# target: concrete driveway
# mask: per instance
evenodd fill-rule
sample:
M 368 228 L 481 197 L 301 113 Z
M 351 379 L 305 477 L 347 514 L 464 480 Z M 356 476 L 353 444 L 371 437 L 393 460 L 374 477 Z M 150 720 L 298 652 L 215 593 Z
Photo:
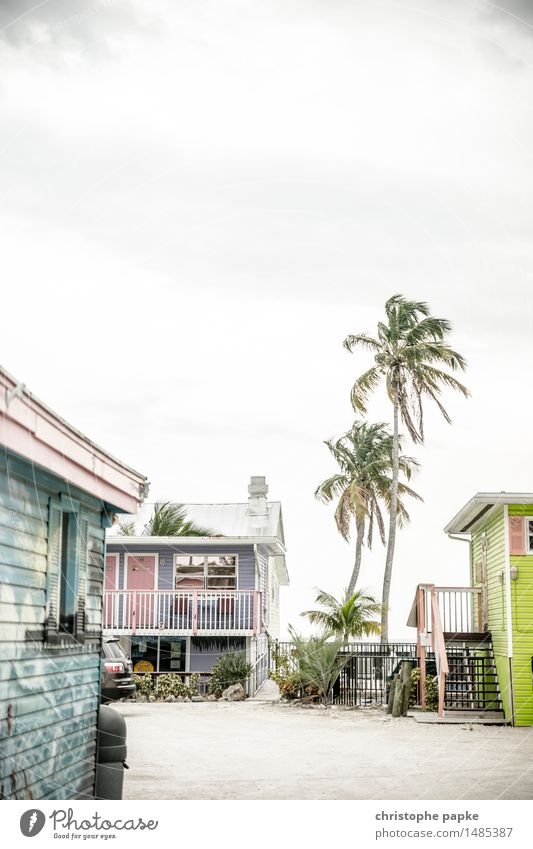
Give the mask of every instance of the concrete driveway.
M 242 703 L 119 703 L 114 706 L 126 717 L 128 729 L 128 762 L 131 769 L 125 773 L 125 799 L 533 799 L 533 734 L 531 729 L 488 726 L 420 725 L 411 718 L 392 719 L 378 710 L 308 709 L 286 705 L 249 701 Z

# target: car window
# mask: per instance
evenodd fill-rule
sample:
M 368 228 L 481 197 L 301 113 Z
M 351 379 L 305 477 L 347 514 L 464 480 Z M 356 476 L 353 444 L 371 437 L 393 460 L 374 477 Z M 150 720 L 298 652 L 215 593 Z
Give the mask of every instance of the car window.
M 104 653 L 103 651 L 103 656 L 114 658 L 124 658 L 125 654 L 120 645 L 118 641 L 107 641 L 103 643 Z

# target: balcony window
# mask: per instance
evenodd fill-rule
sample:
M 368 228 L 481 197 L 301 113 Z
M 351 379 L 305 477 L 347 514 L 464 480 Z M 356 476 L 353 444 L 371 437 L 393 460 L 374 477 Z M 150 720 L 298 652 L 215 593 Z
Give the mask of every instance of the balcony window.
M 235 590 L 237 586 L 237 555 L 208 555 L 204 556 L 190 555 L 175 555 L 175 590 Z

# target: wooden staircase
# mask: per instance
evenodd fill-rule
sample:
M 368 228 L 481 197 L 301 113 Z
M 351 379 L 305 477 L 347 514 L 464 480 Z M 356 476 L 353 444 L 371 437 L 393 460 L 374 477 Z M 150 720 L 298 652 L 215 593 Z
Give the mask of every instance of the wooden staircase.
M 481 642 L 475 640 L 446 642 L 446 649 L 449 668 L 449 672 L 446 678 L 444 710 L 479 711 L 503 711 L 491 637 L 485 633 Z
M 482 630 L 481 597 L 479 588 L 447 588 L 427 584 L 418 586 L 409 623 L 417 626 L 417 653 L 421 669 L 428 675 L 436 675 L 439 683 L 439 717 L 443 717 L 445 711 L 460 712 L 467 715 L 490 716 L 495 720 L 499 715 L 504 722 L 503 709 L 490 631 Z

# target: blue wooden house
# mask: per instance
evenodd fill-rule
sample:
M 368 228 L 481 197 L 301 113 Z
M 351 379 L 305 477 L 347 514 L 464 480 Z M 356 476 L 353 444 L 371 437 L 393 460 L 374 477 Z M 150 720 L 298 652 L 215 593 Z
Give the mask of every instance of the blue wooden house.
M 149 518 L 151 505 L 145 504 L 137 517 L 138 536 L 109 536 L 107 542 L 104 613 L 104 632 L 118 635 L 137 672 L 178 672 L 186 681 L 191 673 L 200 673 L 206 682 L 219 656 L 230 651 L 243 652 L 255 669 L 249 687 L 250 694 L 260 685 L 267 671 L 267 640 L 279 637 L 280 586 L 288 584 L 281 505 L 279 501 L 267 501 L 268 488 L 264 477 L 252 477 L 248 490 L 248 501 L 242 503 L 185 505 L 187 517 L 214 532 L 213 536 L 154 537 L 143 535 L 143 521 Z
M 0 368 L 0 796 L 5 799 L 85 799 L 94 798 L 96 727 L 99 700 L 105 544 L 105 532 L 117 512 L 135 512 L 148 491 L 146 478 L 116 460 L 59 417 Z

